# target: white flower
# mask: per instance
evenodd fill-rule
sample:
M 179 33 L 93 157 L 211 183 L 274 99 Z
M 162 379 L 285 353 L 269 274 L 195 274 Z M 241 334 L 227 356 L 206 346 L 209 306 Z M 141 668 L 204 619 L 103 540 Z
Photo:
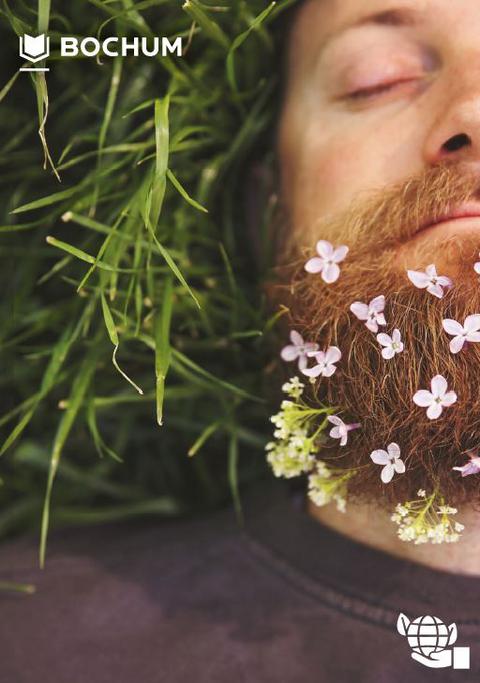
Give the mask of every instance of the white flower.
M 450 343 L 450 350 L 453 354 L 457 353 L 463 348 L 465 341 L 470 342 L 480 342 L 480 314 L 468 315 L 463 326 L 458 322 L 452 319 L 444 319 L 442 323 L 444 330 L 449 334 L 454 336 Z
M 400 457 L 400 448 L 397 443 L 392 442 L 387 447 L 387 451 L 381 449 L 373 451 L 370 456 L 374 463 L 381 465 L 384 465 L 381 472 L 381 480 L 386 484 L 390 482 L 393 477 L 395 472 L 400 473 L 405 473 L 405 466 Z
M 431 264 L 427 267 L 425 272 L 408 270 L 407 273 L 409 279 L 417 288 L 426 289 L 431 294 L 439 298 L 442 298 L 444 294 L 443 288 L 446 287 L 452 286 L 453 283 L 451 279 L 445 276 L 438 276 L 435 265 Z
M 282 391 L 292 398 L 298 399 L 301 397 L 305 385 L 300 382 L 299 378 L 295 376 L 287 382 L 282 385 Z
M 424 489 L 419 489 L 417 492 L 417 496 L 425 498 L 426 496 L 426 491 Z
M 384 333 L 379 333 L 376 337 L 378 342 L 384 347 L 386 347 L 382 349 L 382 355 L 384 359 L 391 359 L 397 354 L 403 351 L 404 347 L 403 343 L 401 340 L 401 334 L 398 329 L 394 329 L 392 336 Z
M 476 262 L 474 265 L 474 269 L 477 274 L 480 274 L 480 262 Z M 480 257 L 480 252 L 479 255 Z
M 324 377 L 329 377 L 335 373 L 336 369 L 335 363 L 339 361 L 342 355 L 340 349 L 335 346 L 329 346 L 325 353 L 324 351 L 311 352 L 307 354 L 310 357 L 314 357 L 318 364 L 310 368 L 306 368 L 302 370 L 303 374 L 309 377 L 314 378 L 320 375 Z
M 365 324 L 368 329 L 374 333 L 378 332 L 378 326 L 387 324 L 383 313 L 385 305 L 385 295 L 380 295 L 371 300 L 368 305 L 362 302 L 357 301 L 351 304 L 350 309 L 359 320 L 366 321 Z
M 342 419 L 337 416 L 334 415 L 326 417 L 329 422 L 335 425 L 330 431 L 329 434 L 332 438 L 340 439 L 340 446 L 344 446 L 347 442 L 348 436 L 348 432 L 352 430 L 356 429 L 360 427 L 360 423 L 354 423 L 348 424 L 344 423 Z
M 281 356 L 284 361 L 290 362 L 298 359 L 298 368 L 301 370 L 307 367 L 307 353 L 318 350 L 318 344 L 308 342 L 304 342 L 302 336 L 296 331 L 292 330 L 290 333 L 290 339 L 292 344 L 284 347 L 281 352 Z
M 340 269 L 338 265 L 346 256 L 349 250 L 348 246 L 342 245 L 336 248 L 329 242 L 324 240 L 319 240 L 316 245 L 316 250 L 319 256 L 309 259 L 305 265 L 305 270 L 310 273 L 321 273 L 322 279 L 329 284 L 335 282 L 338 278 L 340 274 Z
M 419 406 L 424 407 L 428 407 L 427 412 L 427 417 L 432 420 L 438 418 L 441 414 L 444 407 L 450 406 L 457 401 L 457 394 L 453 391 L 447 391 L 448 385 L 446 379 L 441 375 L 436 375 L 431 381 L 431 391 L 423 390 L 417 391 L 413 397 L 413 401 Z

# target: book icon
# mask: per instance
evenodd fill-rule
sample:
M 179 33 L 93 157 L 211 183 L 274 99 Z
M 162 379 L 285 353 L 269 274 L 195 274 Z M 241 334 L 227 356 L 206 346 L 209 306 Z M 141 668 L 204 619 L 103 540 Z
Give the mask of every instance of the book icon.
M 32 63 L 38 62 L 48 57 L 49 56 L 50 40 L 44 33 L 36 37 L 26 34 L 24 36 L 20 36 L 19 40 L 20 44 L 20 56 Z

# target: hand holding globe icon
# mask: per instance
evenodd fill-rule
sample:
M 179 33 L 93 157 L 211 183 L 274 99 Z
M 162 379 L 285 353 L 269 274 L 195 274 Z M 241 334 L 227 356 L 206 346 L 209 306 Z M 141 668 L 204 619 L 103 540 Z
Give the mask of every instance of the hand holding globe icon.
M 452 666 L 456 669 L 469 668 L 469 648 L 460 648 L 446 649 L 456 642 L 458 635 L 456 623 L 452 623 L 447 627 L 438 617 L 427 615 L 411 620 L 404 614 L 400 613 L 397 620 L 397 630 L 401 635 L 406 636 L 412 651 L 411 655 L 413 659 L 422 664 L 431 668 L 443 668 Z

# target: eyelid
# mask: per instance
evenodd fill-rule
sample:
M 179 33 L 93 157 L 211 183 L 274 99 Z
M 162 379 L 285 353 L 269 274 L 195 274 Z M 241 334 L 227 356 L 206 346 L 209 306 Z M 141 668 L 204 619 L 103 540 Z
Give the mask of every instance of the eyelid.
M 340 99 L 353 100 L 369 99 L 375 97 L 391 90 L 397 86 L 399 86 L 417 81 L 419 77 L 410 77 L 381 83 L 363 88 L 359 88 L 353 91 L 345 93 Z

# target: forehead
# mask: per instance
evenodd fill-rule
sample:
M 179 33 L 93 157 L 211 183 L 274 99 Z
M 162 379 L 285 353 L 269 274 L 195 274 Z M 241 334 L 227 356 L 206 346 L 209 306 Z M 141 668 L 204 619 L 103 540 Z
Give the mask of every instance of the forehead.
M 290 51 L 293 56 L 312 45 L 326 44 L 336 36 L 354 27 L 371 24 L 410 25 L 421 22 L 426 15 L 426 10 L 443 1 L 441 0 L 304 0 L 297 13 L 292 32 Z

